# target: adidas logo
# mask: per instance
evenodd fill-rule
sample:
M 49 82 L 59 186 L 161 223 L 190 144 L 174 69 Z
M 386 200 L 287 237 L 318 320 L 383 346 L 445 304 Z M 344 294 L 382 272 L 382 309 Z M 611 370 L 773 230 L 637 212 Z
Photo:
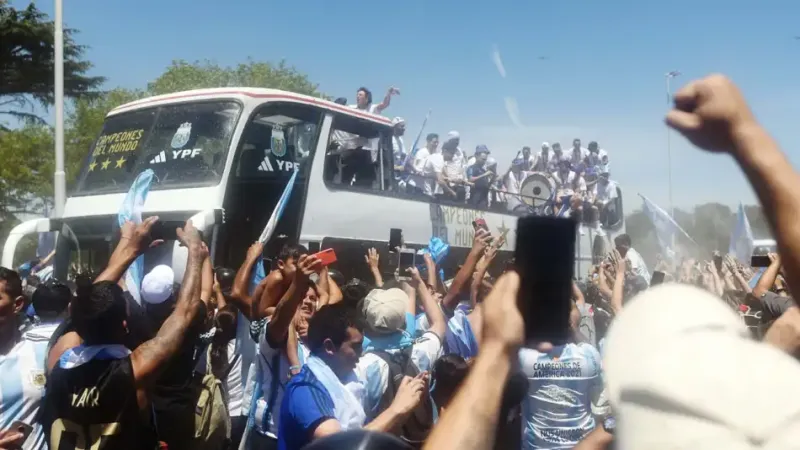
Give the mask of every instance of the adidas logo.
M 274 169 L 270 161 L 270 160 L 269 156 L 266 156 L 262 162 L 260 164 L 258 168 L 258 171 L 270 172 L 274 172 Z
M 161 151 L 160 153 L 153 158 L 150 162 L 150 164 L 157 164 L 166 162 L 166 153 L 165 151 Z

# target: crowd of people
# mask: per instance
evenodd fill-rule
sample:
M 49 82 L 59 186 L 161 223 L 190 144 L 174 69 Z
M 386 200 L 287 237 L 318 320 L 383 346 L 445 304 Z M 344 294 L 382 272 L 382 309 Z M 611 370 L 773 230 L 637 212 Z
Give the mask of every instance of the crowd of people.
M 443 281 L 433 255 L 424 255 L 424 265 L 400 274 L 372 248 L 363 256 L 373 280 L 344 279 L 340 272 L 289 239 L 274 253 L 255 242 L 239 268 L 214 268 L 202 236 L 189 221 L 176 232 L 188 255 L 181 280 L 167 264 L 150 268 L 133 294 L 124 276 L 131 263 L 160 242 L 150 236 L 157 217 L 121 226 L 119 241 L 103 271 L 63 283 L 52 279 L 42 283 L 0 267 L 0 448 L 49 449 L 270 449 L 333 448 L 516 449 L 555 448 L 606 449 L 614 442 L 625 448 L 714 448 L 791 447 L 797 444 L 795 393 L 799 394 L 800 314 L 791 293 L 800 288 L 800 232 L 795 223 L 800 211 L 800 197 L 793 188 L 800 179 L 770 136 L 758 125 L 735 86 L 722 76 L 714 76 L 692 83 L 676 94 L 676 106 L 667 121 L 701 148 L 733 154 L 758 194 L 780 249 L 760 275 L 729 255 L 717 255 L 707 261 L 660 262 L 651 274 L 627 235 L 616 236 L 614 248 L 584 279 L 574 281 L 564 319 L 569 337 L 525 343 L 525 322 L 517 306 L 521 282 L 513 261 L 498 261 L 500 239 L 478 228 L 471 249 L 451 280 Z M 266 256 L 271 262 L 267 276 L 251 288 L 253 272 Z M 243 360 L 246 346 L 257 349 L 252 365 Z M 32 305 L 36 319 L 24 324 L 26 306 Z M 760 396 L 748 391 L 755 384 L 763 387 Z M 722 378 L 717 367 L 737 375 Z
M 608 214 L 607 208 L 617 196 L 616 184 L 611 180 L 608 153 L 594 141 L 583 147 L 580 139 L 574 139 L 571 148 L 565 151 L 558 142 L 551 144 L 544 142 L 539 151 L 533 151 L 527 145 L 520 150 L 505 173 L 498 172 L 498 164 L 486 145 L 477 145 L 472 155 L 461 149 L 459 132 L 451 131 L 442 137 L 436 133 L 428 133 L 422 142 L 417 142 L 408 147 L 405 141 L 406 121 L 396 116 L 392 121 L 395 130 L 392 138 L 393 172 L 398 191 L 444 201 L 469 204 L 473 207 L 511 213 L 568 216 L 583 210 L 591 213 L 592 221 L 599 229 L 601 214 Z M 380 176 L 376 167 L 378 142 L 341 131 L 335 131 L 329 155 L 341 159 L 341 175 L 340 182 L 358 186 L 370 186 Z M 357 91 L 356 103 L 349 107 L 381 115 L 399 90 L 390 87 L 381 103 L 373 103 L 370 90 L 363 87 Z M 525 192 L 523 185 L 530 176 L 535 174 L 539 176 L 541 190 Z M 346 98 L 338 98 L 337 103 L 347 105 Z

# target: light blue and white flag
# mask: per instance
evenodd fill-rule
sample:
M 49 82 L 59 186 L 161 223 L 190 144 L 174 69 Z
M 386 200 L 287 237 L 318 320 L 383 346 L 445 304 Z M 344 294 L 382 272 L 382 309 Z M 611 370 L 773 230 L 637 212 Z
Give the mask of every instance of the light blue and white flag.
M 260 243 L 265 244 L 270 240 L 279 221 L 289 201 L 296 178 L 298 172 L 295 170 L 285 187 L 283 192 L 258 240 Z M 266 272 L 263 265 L 263 257 L 259 257 L 252 275 L 250 290 L 251 295 L 254 292 L 255 288 L 266 276 Z
M 432 110 L 429 110 L 426 115 L 424 120 L 412 146 L 411 150 L 406 156 L 403 166 L 406 167 L 410 159 L 412 162 L 414 158 L 419 147 L 418 145 L 423 133 Z
M 740 201 L 733 232 L 730 239 L 729 250 L 728 252 L 733 255 L 741 262 L 745 264 L 749 264 L 752 254 L 754 246 L 754 240 L 752 230 L 743 205 Z
M 147 169 L 138 175 L 134 181 L 120 207 L 118 215 L 118 223 L 121 228 L 127 221 L 131 221 L 136 224 L 142 223 L 142 211 L 145 201 L 150 189 L 154 174 L 153 169 Z M 144 261 L 143 256 L 139 256 L 131 265 L 127 270 L 125 274 L 125 280 L 126 286 L 129 292 L 136 301 L 141 304 L 140 288 L 143 276 L 144 266 Z
M 639 195 L 643 200 L 643 210 L 650 219 L 655 229 L 658 240 L 664 256 L 673 261 L 676 255 L 676 249 L 673 248 L 675 239 L 678 235 L 682 235 L 697 246 L 696 242 L 689 236 L 687 232 L 680 227 L 668 213 L 640 193 Z

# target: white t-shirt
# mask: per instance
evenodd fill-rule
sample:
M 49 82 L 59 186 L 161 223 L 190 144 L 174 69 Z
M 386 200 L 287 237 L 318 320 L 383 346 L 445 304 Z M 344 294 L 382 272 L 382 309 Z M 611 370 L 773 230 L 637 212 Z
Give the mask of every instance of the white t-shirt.
M 31 434 L 22 446 L 24 450 L 40 449 L 46 446 L 44 433 L 41 424 L 37 422 L 36 418 L 45 390 L 45 366 L 47 341 L 38 341 L 20 340 L 6 355 L 0 356 L 0 430 L 6 430 L 10 429 L 14 421 L 18 420 L 33 427 Z
M 270 324 L 267 324 L 259 339 L 259 356 L 257 362 L 257 376 L 259 380 L 257 388 L 258 396 L 255 406 L 254 429 L 261 434 L 276 438 L 278 433 L 278 420 L 285 386 L 291 377 L 290 372 L 290 365 L 281 348 L 272 348 L 266 340 L 266 330 Z M 302 342 L 298 342 L 298 357 L 301 364 L 305 363 L 307 355 L 311 352 Z M 272 384 L 277 386 L 277 392 L 274 396 L 275 400 L 270 409 L 269 400 L 272 395 Z M 277 374 L 279 380 L 273 381 L 273 373 Z M 278 362 L 277 368 L 273 366 L 276 361 Z M 267 414 L 268 409 L 272 410 Z
M 630 265 L 632 272 L 638 276 L 642 276 L 649 285 L 650 282 L 650 274 L 647 268 L 646 264 L 640 254 L 634 249 L 630 247 L 626 254 L 626 259 Z
M 372 162 L 376 162 L 378 157 L 379 145 L 379 138 L 370 139 L 358 136 L 355 136 L 354 138 L 347 147 L 349 149 L 360 147 L 364 150 L 369 150 L 371 153 Z M 357 106 L 359 105 L 349 105 L 350 108 L 356 109 L 374 114 L 380 114 L 377 110 L 378 104 L 370 104 L 367 109 L 362 109 Z
M 357 376 L 365 386 L 364 407 L 368 422 L 377 416 L 380 401 L 388 386 L 389 381 L 389 367 L 383 359 L 373 353 L 366 353 L 360 358 L 355 370 Z M 426 332 L 420 338 L 416 339 L 412 347 L 410 359 L 420 372 L 431 371 L 434 362 L 442 355 L 442 343 L 438 336 L 431 332 Z M 388 354 L 399 350 L 387 350 Z
M 514 172 L 510 171 L 507 176 L 505 181 L 507 210 L 512 213 L 518 206 L 522 204 L 522 198 L 518 195 L 513 194 L 520 194 L 521 184 L 525 177 L 525 173 L 521 172 L 518 179 Z
M 427 157 L 427 158 L 422 171 L 423 177 L 425 178 L 424 191 L 425 194 L 431 196 L 443 193 L 442 187 L 437 183 L 437 175 L 441 173 L 444 169 L 445 163 L 442 153 L 437 153 Z
M 430 153 L 427 147 L 420 147 L 414 155 L 412 163 L 413 173 L 409 178 L 408 184 L 424 190 L 425 180 L 423 175 L 425 166 Z
M 599 181 L 593 186 L 592 193 L 596 201 L 601 202 L 605 204 L 617 198 L 617 192 L 615 183 L 612 181 L 610 181 L 603 186 L 601 181 Z

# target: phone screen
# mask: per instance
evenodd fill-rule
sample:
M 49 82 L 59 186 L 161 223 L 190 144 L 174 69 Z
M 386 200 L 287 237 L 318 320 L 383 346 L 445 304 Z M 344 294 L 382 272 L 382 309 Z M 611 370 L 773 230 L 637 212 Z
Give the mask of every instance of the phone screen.
M 651 286 L 655 286 L 659 284 L 662 284 L 665 278 L 665 273 L 661 271 L 654 271 L 652 276 L 651 279 Z
M 13 430 L 23 434 L 24 436 L 23 441 L 27 439 L 27 438 L 33 430 L 32 426 L 24 422 L 17 420 L 12 423 L 11 428 Z
M 753 255 L 751 258 L 751 266 L 755 268 L 759 268 L 768 267 L 771 265 L 771 261 L 768 255 Z
M 515 255 L 515 266 L 520 276 L 520 286 L 517 302 L 525 323 L 526 343 L 548 341 L 557 345 L 567 342 L 571 334 L 569 317 L 571 309 L 571 299 L 577 229 L 577 222 L 572 219 L 530 216 L 518 219 Z
M 396 251 L 397 248 L 402 247 L 402 229 L 390 228 L 389 247 L 390 252 Z
M 415 262 L 415 257 L 416 253 L 412 250 L 404 250 L 399 253 L 399 276 L 405 276 L 407 269 L 414 266 Z

